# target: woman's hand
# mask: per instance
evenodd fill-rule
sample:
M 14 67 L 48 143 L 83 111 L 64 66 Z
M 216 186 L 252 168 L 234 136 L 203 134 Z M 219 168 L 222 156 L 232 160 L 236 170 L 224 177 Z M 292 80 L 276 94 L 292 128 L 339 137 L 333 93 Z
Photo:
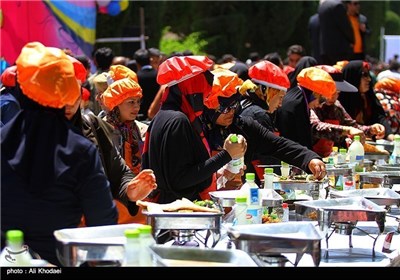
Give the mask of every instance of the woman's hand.
M 316 180 L 322 180 L 326 175 L 326 167 L 324 162 L 318 159 L 313 159 L 309 162 L 308 167 L 311 171 L 313 175 Z
M 385 136 L 385 127 L 382 125 L 377 123 L 372 125 L 371 124 L 370 132 L 371 134 L 376 136 L 376 139 L 383 139 Z
M 157 188 L 156 179 L 154 174 L 152 170 L 148 169 L 144 169 L 136 176 L 129 182 L 127 189 L 127 195 L 129 200 L 132 201 L 142 200 L 148 196 L 153 190 Z

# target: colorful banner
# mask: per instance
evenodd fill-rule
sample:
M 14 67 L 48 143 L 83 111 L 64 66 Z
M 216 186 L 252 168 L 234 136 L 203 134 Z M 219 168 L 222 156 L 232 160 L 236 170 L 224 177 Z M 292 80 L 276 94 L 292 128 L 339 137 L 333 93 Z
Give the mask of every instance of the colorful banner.
M 0 24 L 0 38 L 1 44 L 0 53 L 0 57 L 5 59 L 8 64 L 12 65 L 15 61 L 24 45 L 29 42 L 34 41 L 38 41 L 47 46 L 62 48 L 69 48 L 73 54 L 84 54 L 90 58 L 95 41 L 96 19 L 96 1 L 78 1 L 74 0 L 66 1 L 49 0 L 43 1 L 6 1 L 2 0 L 0 4 L 1 13 Z

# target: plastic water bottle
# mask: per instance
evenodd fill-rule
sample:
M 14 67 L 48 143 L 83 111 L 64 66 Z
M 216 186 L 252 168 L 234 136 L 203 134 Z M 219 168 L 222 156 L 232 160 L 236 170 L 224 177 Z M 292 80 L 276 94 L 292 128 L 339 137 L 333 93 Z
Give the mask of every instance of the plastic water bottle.
M 281 176 L 286 177 L 286 178 L 289 177 L 290 173 L 290 167 L 288 163 L 282 161 L 281 164 Z
M 283 214 L 282 218 L 282 222 L 288 222 L 289 220 L 289 208 L 288 203 L 282 203 Z
M 247 197 L 247 214 L 246 216 L 247 220 L 247 224 L 261 224 L 262 222 L 262 215 L 261 198 L 259 190 L 259 188 L 255 182 L 255 173 L 247 173 L 245 177 L 247 181 L 243 185 L 241 189 L 243 192 Z
M 338 147 L 334 146 L 333 148 L 332 146 L 332 150 L 329 156 L 329 159 L 333 158 L 332 159 L 332 164 L 336 165 L 338 162 Z M 328 162 L 330 163 L 329 160 Z
M 394 148 L 391 155 L 389 159 L 389 164 L 400 164 L 400 135 L 397 135 L 397 133 L 394 137 Z
M 237 174 L 241 172 L 239 171 L 243 168 L 244 164 L 244 157 L 239 157 L 241 158 L 233 159 L 227 164 L 226 169 L 232 173 Z M 230 141 L 233 143 L 238 143 L 238 138 L 235 134 L 230 137 Z
M 24 245 L 24 233 L 20 230 L 8 230 L 6 233 L 6 247 L 2 251 L 0 255 L 0 266 L 3 267 L 26 266 L 32 266 L 32 257 L 29 251 L 28 246 Z
M 247 224 L 246 213 L 247 215 L 247 197 L 245 196 L 239 196 L 235 198 L 235 209 L 234 207 L 235 220 L 234 225 L 243 225 Z
M 127 229 L 123 232 L 126 238 L 125 246 L 125 254 L 123 264 L 122 266 L 128 266 L 126 267 L 135 266 L 139 266 L 140 264 L 139 257 L 141 244 L 140 243 L 140 231 L 137 229 Z
M 157 243 L 156 242 L 152 235 L 152 227 L 149 225 L 142 225 L 138 227 L 140 234 L 140 257 L 139 262 L 140 266 L 155 266 L 155 262 L 153 260 L 153 254 L 151 249 L 149 248 L 153 245 Z
M 265 168 L 264 171 L 264 189 L 274 189 L 273 183 L 274 179 L 274 172 L 273 168 Z
M 364 171 L 363 168 L 364 154 L 365 156 L 364 148 L 360 141 L 360 137 L 361 136 L 358 135 L 354 136 L 354 140 L 350 146 L 348 150 L 350 164 L 355 166 L 355 170 L 356 172 L 360 172 Z
M 343 148 L 340 148 L 339 150 L 338 159 L 337 157 L 337 162 L 338 164 L 342 164 L 346 163 L 346 161 L 347 149 Z

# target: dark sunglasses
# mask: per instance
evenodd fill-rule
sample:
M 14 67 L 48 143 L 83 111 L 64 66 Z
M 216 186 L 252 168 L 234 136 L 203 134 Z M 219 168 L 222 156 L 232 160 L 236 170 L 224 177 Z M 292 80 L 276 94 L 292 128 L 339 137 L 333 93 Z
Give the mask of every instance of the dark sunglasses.
M 314 97 L 315 97 L 321 105 L 323 103 L 327 101 L 326 97 L 323 96 L 314 92 L 313 93 Z
M 226 114 L 230 112 L 232 110 L 236 110 L 239 106 L 239 102 L 237 101 L 235 102 L 230 105 L 226 107 L 225 108 L 221 107 L 218 109 L 217 110 L 218 112 L 222 114 Z
M 361 76 L 366 78 L 370 77 L 370 76 L 369 72 L 363 72 L 362 71 Z

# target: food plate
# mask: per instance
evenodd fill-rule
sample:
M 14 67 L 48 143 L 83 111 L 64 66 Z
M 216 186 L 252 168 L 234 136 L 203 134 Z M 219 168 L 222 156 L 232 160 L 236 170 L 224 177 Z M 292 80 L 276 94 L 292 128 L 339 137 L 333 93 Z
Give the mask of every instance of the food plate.
M 312 222 L 287 222 L 285 223 L 255 225 L 241 225 L 228 228 L 228 234 L 235 244 L 237 248 L 251 254 L 266 253 L 297 253 L 295 264 L 296 266 L 305 252 L 312 256 L 315 265 L 318 266 L 320 262 L 320 242 L 323 238 L 323 236 L 315 227 Z
M 220 267 L 231 266 L 235 267 L 240 266 L 253 267 L 257 265 L 251 257 L 244 251 L 235 249 L 223 250 L 204 248 L 196 248 L 172 246 L 153 245 L 151 248 L 154 253 L 159 256 L 159 257 L 165 266 L 194 266 L 211 267 L 216 266 Z
M 57 230 L 53 232 L 56 239 L 56 252 L 59 260 L 63 266 L 79 266 L 86 262 L 107 264 L 115 266 L 121 266 L 124 255 L 124 245 L 125 241 L 124 232 L 127 229 L 133 229 L 138 228 L 141 224 L 124 224 L 122 225 L 101 226 L 89 227 L 72 228 Z
M 337 198 L 356 197 L 360 196 L 372 201 L 373 202 L 378 205 L 383 205 L 387 206 L 394 205 L 400 205 L 400 195 L 394 191 L 390 189 L 384 188 L 376 188 L 372 189 L 364 189 L 345 191 L 331 191 L 330 194 L 331 198 Z
M 239 190 L 228 190 L 224 191 L 220 191 L 210 192 L 211 199 L 222 207 L 233 207 L 235 203 L 235 198 L 239 196 L 243 195 L 243 191 Z M 283 201 L 283 197 L 279 195 L 276 191 L 268 189 L 260 189 L 261 200 L 262 202 L 262 206 L 267 207 L 276 207 L 281 206 Z

